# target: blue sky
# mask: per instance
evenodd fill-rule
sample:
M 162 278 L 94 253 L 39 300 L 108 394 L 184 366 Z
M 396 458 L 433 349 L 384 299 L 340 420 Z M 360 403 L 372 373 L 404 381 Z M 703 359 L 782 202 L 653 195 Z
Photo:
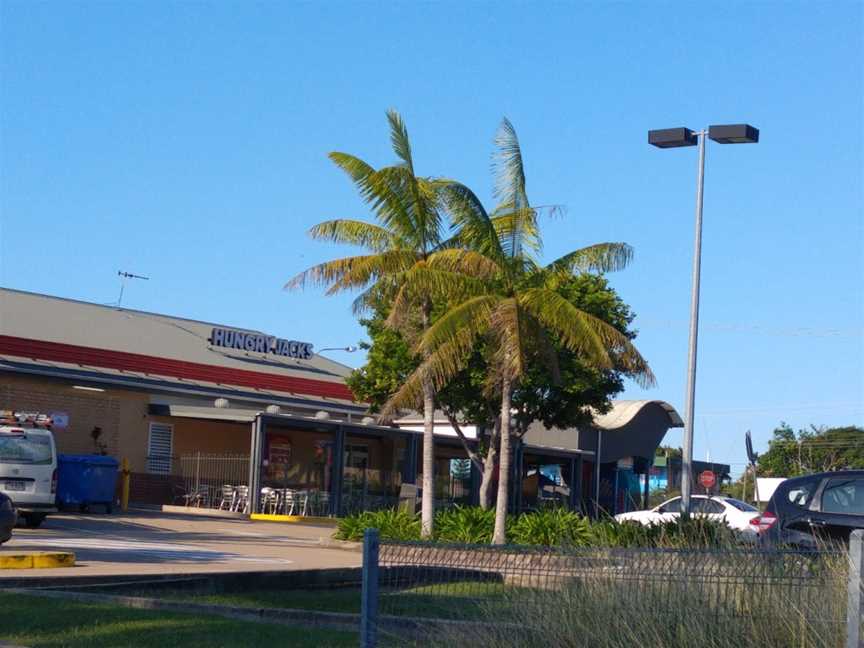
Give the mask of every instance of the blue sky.
M 629 385 L 625 397 L 666 399 L 683 412 L 696 161 L 696 149 L 657 150 L 645 143 L 648 128 L 750 122 L 762 130 L 758 146 L 708 146 L 705 200 L 702 319 L 697 398 L 696 455 L 741 465 L 747 428 L 761 446 L 781 419 L 793 425 L 864 423 L 864 229 L 862 225 L 864 10 L 859 2 L 805 3 L 238 3 L 216 2 L 32 3 L 7 0 L 0 7 L 0 285 L 104 303 L 117 301 L 119 268 L 152 277 L 128 286 L 124 304 L 138 308 L 256 328 L 325 346 L 351 345 L 363 336 L 344 299 L 280 291 L 283 282 L 307 266 L 350 251 L 308 241 L 305 230 L 322 219 L 369 215 L 350 184 L 327 160 L 326 152 L 343 149 L 378 165 L 391 162 L 384 112 L 395 106 L 409 123 L 419 173 L 460 178 L 491 203 L 490 156 L 495 127 L 506 114 L 521 136 L 531 201 L 567 205 L 567 217 L 545 222 L 546 259 L 591 242 L 622 239 L 637 249 L 632 267 L 610 278 L 637 314 L 638 344 L 658 375 L 659 386 L 646 392 Z M 363 357 L 334 353 L 335 358 L 357 365 Z M 680 431 L 666 438 L 678 445 Z

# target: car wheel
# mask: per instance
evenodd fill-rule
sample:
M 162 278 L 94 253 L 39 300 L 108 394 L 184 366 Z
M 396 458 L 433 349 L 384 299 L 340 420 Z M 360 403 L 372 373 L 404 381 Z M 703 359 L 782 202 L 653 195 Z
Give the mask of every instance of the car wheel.
M 46 515 L 42 514 L 29 514 L 23 516 L 26 528 L 33 529 L 39 528 L 45 519 Z

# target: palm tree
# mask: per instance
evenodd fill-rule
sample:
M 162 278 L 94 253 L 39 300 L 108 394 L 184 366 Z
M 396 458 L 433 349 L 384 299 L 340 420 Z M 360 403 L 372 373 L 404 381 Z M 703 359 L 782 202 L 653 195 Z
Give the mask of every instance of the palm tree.
M 555 364 L 554 354 L 548 354 L 551 337 L 598 369 L 620 369 L 645 386 L 655 383 L 650 368 L 626 336 L 612 326 L 576 307 L 555 291 L 560 279 L 575 272 L 605 272 L 624 268 L 632 256 L 632 249 L 624 243 L 603 243 L 576 250 L 542 267 L 536 258 L 543 248 L 538 226 L 538 209 L 530 206 L 527 196 L 521 149 L 513 126 L 504 118 L 496 137 L 495 190 L 499 203 L 490 216 L 475 195 L 462 185 L 449 185 L 442 190 L 458 233 L 456 238 L 486 261 L 472 261 L 473 281 L 461 285 L 462 298 L 426 329 L 416 346 L 426 359 L 387 404 L 388 410 L 416 401 L 420 384 L 430 381 L 438 389 L 464 367 L 479 338 L 485 338 L 491 347 L 489 386 L 501 396 L 499 474 L 493 543 L 504 544 L 510 467 L 511 400 L 513 391 L 532 359 Z
M 377 224 L 356 220 L 339 219 L 322 222 L 311 229 L 309 234 L 315 239 L 355 245 L 368 249 L 368 254 L 332 260 L 310 268 L 288 281 L 286 288 L 300 288 L 312 284 L 326 287 L 328 296 L 351 288 L 363 291 L 354 302 L 354 310 L 358 315 L 375 303 L 398 301 L 399 312 L 389 322 L 407 332 L 414 323 L 416 335 L 429 325 L 433 305 L 429 294 L 415 294 L 406 288 L 411 277 L 422 277 L 424 282 L 436 284 L 438 292 L 444 292 L 447 285 L 458 285 L 459 277 L 454 271 L 462 270 L 462 259 L 446 252 L 433 260 L 434 253 L 442 248 L 441 191 L 448 181 L 416 176 L 408 133 L 402 118 L 394 109 L 387 112 L 392 148 L 399 160 L 397 164 L 377 170 L 357 157 L 334 151 L 328 157 L 347 173 L 376 215 Z M 422 517 L 423 536 L 431 536 L 434 513 L 434 385 L 430 379 L 421 379 L 422 405 L 424 419 Z

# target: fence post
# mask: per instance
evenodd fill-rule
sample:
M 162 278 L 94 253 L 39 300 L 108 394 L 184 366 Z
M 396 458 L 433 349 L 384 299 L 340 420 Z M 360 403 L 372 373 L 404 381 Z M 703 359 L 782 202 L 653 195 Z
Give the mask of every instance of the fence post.
M 377 641 L 378 582 L 379 582 L 378 560 L 379 556 L 379 533 L 377 529 L 366 529 L 364 533 L 363 550 L 360 643 L 361 648 L 375 648 Z
M 195 482 L 195 493 L 198 494 L 200 487 L 200 466 L 201 454 L 199 450 L 196 454 Z
M 853 530 L 850 536 L 849 551 L 849 565 L 847 611 L 847 648 L 858 648 L 861 644 L 861 629 L 862 613 L 864 613 L 864 598 L 862 598 L 862 591 L 864 584 L 864 529 Z

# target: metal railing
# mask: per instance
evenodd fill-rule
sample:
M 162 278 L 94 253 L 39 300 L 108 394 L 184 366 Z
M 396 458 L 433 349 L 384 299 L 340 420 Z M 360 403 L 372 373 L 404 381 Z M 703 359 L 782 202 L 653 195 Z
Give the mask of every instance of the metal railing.
M 511 647 L 530 645 L 619 647 L 632 645 L 719 646 L 748 646 L 818 648 L 857 646 L 858 635 L 851 637 L 861 620 L 861 571 L 844 548 L 817 551 L 763 550 L 744 547 L 716 549 L 583 548 L 457 545 L 422 543 L 377 542 L 377 531 L 369 530 L 365 539 L 363 609 L 370 617 L 361 620 L 362 646 L 373 646 L 378 633 L 404 641 L 417 637 L 434 638 L 429 645 L 461 645 Z M 853 541 L 852 554 L 862 552 L 862 543 Z
M 236 487 L 248 484 L 249 474 L 249 456 L 238 454 L 216 454 L 194 453 L 177 457 L 174 462 L 175 472 L 182 480 L 183 492 L 178 494 L 179 502 L 189 506 L 219 508 L 223 487 L 228 485 Z

